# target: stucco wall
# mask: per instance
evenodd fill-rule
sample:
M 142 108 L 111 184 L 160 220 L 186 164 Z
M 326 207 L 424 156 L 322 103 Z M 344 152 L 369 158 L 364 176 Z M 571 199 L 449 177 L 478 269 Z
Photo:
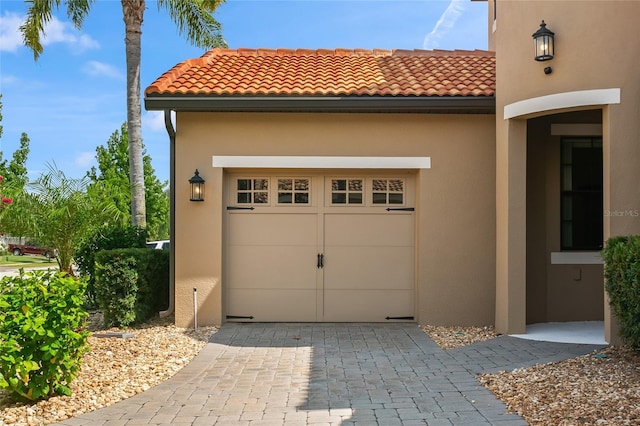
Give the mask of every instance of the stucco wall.
M 640 80 L 637 75 L 640 58 L 640 39 L 637 35 L 637 18 L 640 14 L 640 2 L 630 1 L 498 1 L 495 31 L 489 28 L 490 44 L 496 51 L 497 69 L 496 142 L 498 183 L 497 188 L 497 284 L 496 327 L 503 333 L 524 332 L 526 298 L 522 290 L 526 287 L 525 261 L 526 255 L 526 219 L 522 206 L 526 204 L 526 197 L 515 189 L 524 187 L 526 175 L 517 171 L 526 169 L 526 120 L 536 116 L 558 113 L 560 110 L 540 110 L 530 114 L 505 120 L 503 115 L 505 105 L 542 96 L 598 89 L 620 89 L 620 104 L 584 105 L 578 109 L 603 109 L 604 211 L 635 211 L 640 209 L 640 168 L 636 167 L 640 154 L 638 111 L 640 107 Z M 535 62 L 532 36 L 543 19 L 556 35 L 555 59 L 544 62 Z M 619 216 L 604 216 L 604 237 L 630 233 L 640 233 L 640 217 L 631 214 Z M 607 337 L 611 334 L 612 324 L 605 316 Z M 554 71 L 547 76 L 542 70 L 549 65 Z M 502 184 L 499 178 L 510 176 L 509 184 Z M 494 2 L 489 2 L 488 6 L 491 14 Z
M 223 266 L 223 170 L 212 168 L 212 155 L 431 156 L 432 168 L 418 172 L 416 216 L 417 252 L 417 313 L 419 322 L 435 324 L 491 324 L 494 316 L 495 250 L 495 152 L 494 115 L 359 114 L 178 113 L 176 127 L 176 233 L 174 246 L 176 255 L 176 324 L 185 326 L 193 324 L 193 288 L 198 287 L 199 324 L 218 324 L 222 322 Z M 205 201 L 201 203 L 190 202 L 187 181 L 197 167 L 206 182 Z
M 580 1 L 497 1 L 496 32 L 488 31 L 497 55 L 497 69 L 498 97 L 503 105 L 517 101 L 547 94 L 608 87 L 638 87 L 637 79 L 630 80 L 636 73 L 640 58 L 637 54 L 640 48 L 640 40 L 637 36 L 637 17 L 640 12 L 640 3 L 635 1 Z M 535 62 L 532 34 L 539 28 L 541 20 L 545 21 L 548 29 L 555 32 L 555 56 L 552 61 Z M 547 66 L 553 67 L 553 74 L 545 75 L 542 70 Z

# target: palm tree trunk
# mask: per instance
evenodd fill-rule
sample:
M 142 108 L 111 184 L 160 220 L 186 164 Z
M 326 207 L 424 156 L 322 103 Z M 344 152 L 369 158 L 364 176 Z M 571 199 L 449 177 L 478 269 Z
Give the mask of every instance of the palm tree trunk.
M 131 206 L 132 222 L 134 226 L 146 227 L 146 216 L 145 195 L 144 174 L 142 154 L 141 109 L 140 80 L 141 46 L 141 28 L 144 16 L 145 0 L 121 0 L 125 25 L 126 66 L 127 70 L 127 127 L 129 142 L 129 159 L 131 194 Z

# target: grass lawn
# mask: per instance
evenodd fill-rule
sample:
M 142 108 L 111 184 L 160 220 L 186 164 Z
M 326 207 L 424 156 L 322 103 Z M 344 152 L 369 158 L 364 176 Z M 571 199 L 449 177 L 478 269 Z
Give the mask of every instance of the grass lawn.
M 20 256 L 6 255 L 2 255 L 0 258 L 0 266 L 7 266 L 24 267 L 26 268 L 31 267 L 46 266 L 50 265 L 53 266 L 57 266 L 57 262 L 53 259 L 48 259 L 43 256 L 32 256 L 28 255 Z

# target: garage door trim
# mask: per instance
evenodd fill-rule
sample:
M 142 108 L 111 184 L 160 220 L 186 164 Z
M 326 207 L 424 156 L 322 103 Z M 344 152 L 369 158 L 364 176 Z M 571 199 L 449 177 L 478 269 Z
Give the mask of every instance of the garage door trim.
M 353 156 L 212 156 L 212 167 L 237 168 L 293 168 L 304 169 L 308 168 L 321 169 L 431 169 L 431 157 L 375 157 Z

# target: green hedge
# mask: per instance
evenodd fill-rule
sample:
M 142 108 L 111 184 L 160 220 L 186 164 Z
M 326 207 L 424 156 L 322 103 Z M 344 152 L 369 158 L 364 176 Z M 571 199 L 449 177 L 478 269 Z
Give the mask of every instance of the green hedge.
M 86 296 L 87 305 L 90 307 L 95 306 L 96 302 L 95 297 L 95 254 L 102 250 L 138 247 L 136 248 L 142 248 L 146 247 L 146 229 L 132 226 L 110 225 L 105 225 L 97 228 L 84 238 L 74 254 L 74 260 L 77 265 L 82 276 L 86 277 L 88 281 Z
M 159 312 L 168 308 L 169 302 L 169 251 L 134 248 L 126 249 L 103 250 L 95 254 L 95 283 L 96 299 L 98 306 L 104 313 L 104 319 L 106 327 L 117 326 L 128 326 L 143 322 L 151 318 Z
M 0 388 L 6 388 L 15 399 L 39 400 L 58 394 L 68 395 L 71 393 L 69 385 L 78 372 L 83 355 L 88 351 L 87 340 L 89 334 L 84 328 L 87 314 L 83 307 L 83 299 L 86 281 L 51 271 L 35 271 L 27 273 L 21 270 L 18 277 L 5 277 L 0 280 Z
M 608 240 L 603 251 L 605 287 L 609 297 L 609 302 L 612 310 L 619 322 L 621 336 L 626 344 L 635 349 L 640 349 L 640 236 L 619 236 Z

